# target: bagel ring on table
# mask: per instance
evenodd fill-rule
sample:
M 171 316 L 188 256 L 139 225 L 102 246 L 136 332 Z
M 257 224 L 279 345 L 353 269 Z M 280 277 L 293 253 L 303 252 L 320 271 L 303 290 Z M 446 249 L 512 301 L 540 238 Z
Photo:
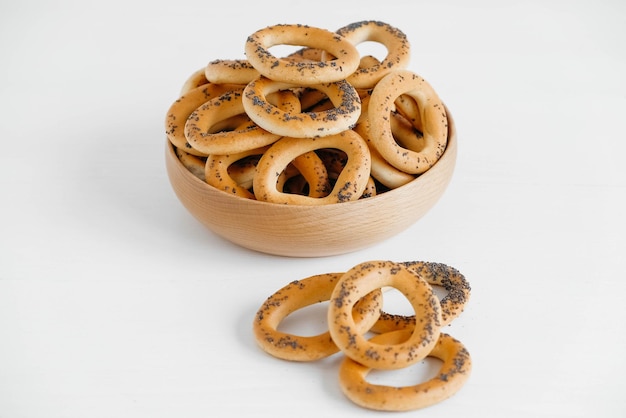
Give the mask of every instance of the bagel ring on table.
M 288 83 L 302 85 L 314 85 L 322 83 L 330 83 L 343 80 L 357 69 L 359 64 L 359 52 L 352 43 L 333 32 L 320 28 L 303 25 L 279 24 L 261 29 L 250 35 L 247 39 L 245 46 L 245 54 L 250 64 L 264 76 L 273 80 Z M 288 57 L 282 58 L 274 56 L 269 50 L 272 46 L 287 45 L 301 46 L 326 51 L 336 58 L 328 61 L 319 61 L 296 59 Z
M 253 331 L 257 342 L 264 351 L 278 358 L 294 361 L 314 361 L 331 355 L 340 351 L 327 332 L 314 336 L 298 336 L 276 330 L 278 326 L 289 314 L 304 307 L 329 300 L 335 285 L 343 273 L 328 273 L 312 276 L 302 280 L 293 281 L 267 298 L 256 314 L 253 324 Z M 357 330 L 365 333 L 378 318 L 382 304 L 382 294 L 380 290 L 374 290 L 355 303 L 350 315 L 353 319 Z
M 358 21 L 350 24 L 337 30 L 336 33 L 342 36 L 356 46 L 361 43 L 367 41 L 378 42 L 385 46 L 387 50 L 387 55 L 382 61 L 377 63 L 368 59 L 366 67 L 362 65 L 346 79 L 351 84 L 356 88 L 373 88 L 381 78 L 393 70 L 406 68 L 410 60 L 410 46 L 406 36 L 402 31 L 386 23 L 378 21 Z
M 253 180 L 253 189 L 257 200 L 283 204 L 312 205 L 320 205 L 350 201 L 359 199 L 367 186 L 371 166 L 369 150 L 364 139 L 353 131 L 348 130 L 336 135 L 313 139 L 284 137 L 275 142 L 263 155 L 257 165 L 257 170 Z M 348 159 L 345 166 L 339 175 L 332 190 L 327 196 L 319 198 L 281 192 L 276 188 L 277 178 L 287 165 L 297 157 L 310 151 L 327 148 L 336 149 L 346 152 Z
M 397 263 L 405 267 L 417 277 L 421 278 L 431 285 L 442 286 L 448 293 L 439 300 L 441 311 L 441 325 L 444 326 L 449 324 L 462 313 L 470 297 L 471 288 L 468 282 L 462 274 L 456 269 L 442 263 L 415 261 L 407 261 Z M 383 311 L 377 323 L 372 327 L 371 331 L 377 333 L 383 333 L 400 329 L 412 328 L 416 322 L 416 317 L 412 315 L 407 316 L 403 315 L 391 314 Z
M 408 70 L 396 70 L 383 77 L 373 89 L 369 100 L 368 113 L 372 142 L 381 155 L 392 165 L 401 170 L 411 174 L 420 174 L 426 171 L 436 163 L 445 150 L 447 143 L 448 124 L 446 112 L 443 104 L 434 90 L 427 81 L 418 75 Z M 394 103 L 401 94 L 405 94 L 416 100 L 419 109 L 424 141 L 424 147 L 419 153 L 401 147 L 393 137 L 389 120 L 390 110 L 394 107 Z
M 424 382 L 409 386 L 400 387 L 374 384 L 367 381 L 366 376 L 373 369 L 346 357 L 340 366 L 339 375 L 339 383 L 344 394 L 356 404 L 369 409 L 387 411 L 406 411 L 419 409 L 433 405 L 450 397 L 460 390 L 470 376 L 472 366 L 470 354 L 462 343 L 445 333 L 441 333 L 437 341 L 428 356 L 442 360 L 441 366 L 436 376 Z M 404 329 L 374 336 L 370 341 L 378 345 L 400 344 L 410 337 L 410 330 Z
M 440 334 L 441 322 L 441 308 L 438 300 L 429 284 L 400 264 L 389 261 L 368 261 L 354 266 L 343 275 L 333 290 L 328 311 L 328 325 L 330 334 L 334 342 L 348 357 L 368 367 L 387 370 L 406 367 L 423 360 L 434 347 Z M 407 298 L 420 320 L 412 329 L 408 339 L 400 343 L 385 343 L 381 344 L 369 341 L 358 331 L 350 314 L 355 302 L 371 291 L 389 286 L 399 290 Z
M 322 91 L 334 105 L 332 109 L 316 112 L 291 112 L 282 110 L 273 105 L 267 100 L 267 96 L 271 93 L 283 90 L 288 90 L 299 86 L 273 80 L 265 77 L 260 77 L 246 85 L 242 96 L 244 110 L 254 122 L 264 129 L 277 135 L 303 138 L 304 137 L 311 138 L 336 134 L 351 128 L 358 120 L 361 110 L 361 103 L 358 94 L 354 88 L 344 80 L 330 83 L 319 84 L 309 87 Z
M 443 287 L 447 294 L 440 301 L 443 325 L 447 325 L 462 313 L 471 295 L 471 287 L 469 283 L 461 272 L 455 268 L 442 263 L 417 261 L 405 261 L 400 263 L 411 271 L 425 279 L 429 284 Z

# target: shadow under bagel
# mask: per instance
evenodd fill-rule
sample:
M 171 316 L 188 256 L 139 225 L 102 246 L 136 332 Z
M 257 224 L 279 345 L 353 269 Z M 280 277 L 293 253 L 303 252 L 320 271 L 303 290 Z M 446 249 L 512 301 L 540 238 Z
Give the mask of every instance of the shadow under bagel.
M 405 185 L 374 196 L 353 201 L 326 205 L 290 205 L 271 203 L 235 196 L 217 189 L 196 177 L 180 162 L 172 144 L 166 139 L 165 159 L 167 173 L 174 192 L 185 208 L 202 224 L 214 233 L 240 246 L 263 253 L 289 257 L 322 257 L 348 253 L 363 249 L 383 241 L 405 230 L 425 215 L 441 197 L 449 184 L 455 168 L 457 153 L 457 135 L 454 120 L 446 109 L 448 120 L 448 140 L 444 153 L 431 168 Z

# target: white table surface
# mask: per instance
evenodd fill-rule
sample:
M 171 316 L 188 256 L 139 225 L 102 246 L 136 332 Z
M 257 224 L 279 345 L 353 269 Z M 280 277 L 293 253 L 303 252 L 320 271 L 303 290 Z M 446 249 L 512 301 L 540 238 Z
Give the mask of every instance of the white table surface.
M 343 271 L 363 261 L 376 259 L 440 261 L 459 269 L 472 284 L 472 297 L 464 314 L 444 330 L 466 344 L 475 362 L 471 378 L 455 397 L 413 414 L 432 417 L 626 417 L 626 303 L 626 218 L 626 136 L 626 3 L 619 1 L 403 1 L 266 1 L 257 3 L 192 1 L 21 1 L 0 3 L 0 202 L 0 418 L 291 416 L 389 416 L 357 407 L 341 394 L 336 376 L 341 355 L 313 364 L 296 364 L 269 357 L 256 346 L 251 330 L 253 315 L 267 296 L 293 280 L 324 272 Z M 284 258 L 248 251 L 224 241 L 199 225 L 175 198 L 164 168 L 164 116 L 187 76 L 214 58 L 242 58 L 245 39 L 252 31 L 277 23 L 303 23 L 333 30 L 365 18 L 385 21 L 405 31 L 413 46 L 411 69 L 428 80 L 453 112 L 460 132 L 458 162 L 452 183 L 432 211 L 406 231 L 378 245 L 347 255 L 308 259 Z M 312 310 L 299 320 L 324 321 Z M 428 361 L 410 372 L 428 374 Z

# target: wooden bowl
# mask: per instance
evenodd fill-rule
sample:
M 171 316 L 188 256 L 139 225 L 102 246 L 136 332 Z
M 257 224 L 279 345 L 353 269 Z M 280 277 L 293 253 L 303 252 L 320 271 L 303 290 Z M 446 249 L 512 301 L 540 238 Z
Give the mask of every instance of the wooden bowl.
M 242 247 L 269 254 L 293 257 L 318 257 L 342 254 L 362 249 L 387 239 L 411 226 L 433 207 L 448 186 L 455 167 L 457 152 L 457 140 L 454 122 L 448 112 L 449 139 L 446 150 L 438 162 L 426 172 L 407 184 L 376 196 L 355 201 L 321 206 L 289 205 L 276 204 L 237 197 L 214 188 L 196 177 L 181 164 L 168 140 L 166 147 L 166 168 L 172 186 L 178 198 L 190 213 L 212 232 Z

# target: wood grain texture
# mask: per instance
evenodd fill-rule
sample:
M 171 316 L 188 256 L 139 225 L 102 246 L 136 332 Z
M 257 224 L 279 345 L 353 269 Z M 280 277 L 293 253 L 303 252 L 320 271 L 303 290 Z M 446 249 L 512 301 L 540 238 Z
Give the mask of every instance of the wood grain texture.
M 450 182 L 455 167 L 457 152 L 456 126 L 448 112 L 449 138 L 447 148 L 440 160 L 429 170 L 406 185 L 373 197 L 350 202 L 319 206 L 281 205 L 236 197 L 212 187 L 191 174 L 179 161 L 171 144 L 167 141 L 165 158 L 167 171 L 172 187 L 180 201 L 192 215 L 211 231 L 240 246 L 264 253 L 290 257 L 320 257 L 347 253 L 362 249 L 387 239 L 408 228 L 426 214 L 440 198 Z

